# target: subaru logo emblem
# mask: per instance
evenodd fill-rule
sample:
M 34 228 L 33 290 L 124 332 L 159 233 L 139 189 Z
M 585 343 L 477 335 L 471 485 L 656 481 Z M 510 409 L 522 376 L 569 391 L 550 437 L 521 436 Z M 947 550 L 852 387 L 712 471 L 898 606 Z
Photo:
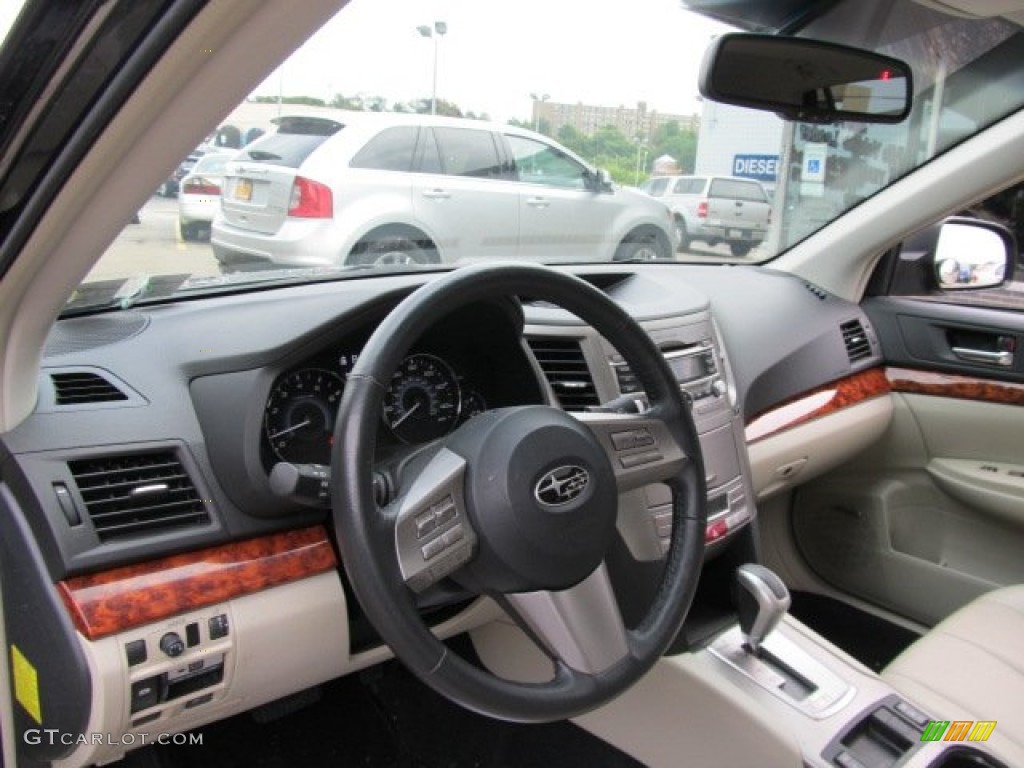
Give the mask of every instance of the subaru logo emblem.
M 550 507 L 559 507 L 574 501 L 584 494 L 590 482 L 590 476 L 585 468 L 575 465 L 566 465 L 554 469 L 544 474 L 535 485 L 534 493 L 535 497 L 542 505 Z

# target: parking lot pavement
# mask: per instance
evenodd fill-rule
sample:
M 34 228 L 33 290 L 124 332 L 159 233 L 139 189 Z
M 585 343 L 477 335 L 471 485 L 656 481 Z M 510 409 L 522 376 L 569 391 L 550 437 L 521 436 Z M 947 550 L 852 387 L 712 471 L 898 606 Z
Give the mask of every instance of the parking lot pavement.
M 206 276 L 221 274 L 220 268 L 213 256 L 209 243 L 187 242 L 181 240 L 177 225 L 178 205 L 177 200 L 154 196 L 139 210 L 139 224 L 128 224 L 88 275 L 86 281 L 132 277 L 146 275 L 178 273 Z

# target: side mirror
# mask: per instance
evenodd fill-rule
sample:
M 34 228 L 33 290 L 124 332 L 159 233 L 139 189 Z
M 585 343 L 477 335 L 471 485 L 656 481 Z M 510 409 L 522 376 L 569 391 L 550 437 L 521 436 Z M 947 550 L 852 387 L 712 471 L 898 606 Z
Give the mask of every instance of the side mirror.
M 1001 285 L 1012 278 L 1014 264 L 1017 257 L 1017 247 L 1012 233 L 1002 225 L 984 220 L 962 217 L 952 217 L 942 223 L 932 258 L 935 279 L 940 289 L 950 291 L 989 288 Z
M 613 180 L 609 172 L 606 169 L 598 168 L 587 174 L 587 185 L 592 191 L 599 192 L 610 192 L 613 187 Z
M 709 100 L 777 113 L 783 119 L 824 123 L 844 120 L 866 123 L 897 123 L 905 119 L 911 110 L 912 79 L 910 67 L 902 61 L 870 52 L 826 42 L 787 37 L 738 33 L 730 33 L 717 37 L 706 52 L 699 79 L 700 94 Z

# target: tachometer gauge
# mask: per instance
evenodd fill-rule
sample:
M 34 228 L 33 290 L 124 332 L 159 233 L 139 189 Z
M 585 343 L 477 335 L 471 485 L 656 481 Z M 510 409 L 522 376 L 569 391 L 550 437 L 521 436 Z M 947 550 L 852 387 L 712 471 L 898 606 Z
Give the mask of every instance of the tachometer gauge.
M 485 400 L 481 394 L 475 390 L 463 391 L 461 410 L 461 419 L 466 422 L 471 418 L 480 414 L 487 410 L 487 405 Z
M 297 464 L 312 463 L 325 465 L 330 463 L 331 442 L 339 403 L 345 385 L 341 377 L 327 370 L 309 368 L 296 371 L 279 380 L 272 390 L 264 416 L 265 435 L 274 453 L 280 460 Z
M 441 359 L 432 355 L 419 353 L 407 357 L 393 376 L 383 401 L 383 418 L 395 436 L 406 443 L 413 444 L 429 441 L 444 436 L 457 424 L 461 406 L 460 390 L 456 376 L 448 364 Z

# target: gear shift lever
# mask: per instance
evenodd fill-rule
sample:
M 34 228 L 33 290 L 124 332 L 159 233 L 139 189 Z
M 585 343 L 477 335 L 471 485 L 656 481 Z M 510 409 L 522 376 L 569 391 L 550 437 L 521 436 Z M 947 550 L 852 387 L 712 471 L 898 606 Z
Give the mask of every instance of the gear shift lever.
M 737 609 L 740 627 L 746 647 L 756 655 L 762 641 L 775 627 L 789 608 L 791 602 L 789 592 L 782 580 L 771 570 L 761 565 L 749 563 L 739 567 L 736 572 L 737 586 Z

